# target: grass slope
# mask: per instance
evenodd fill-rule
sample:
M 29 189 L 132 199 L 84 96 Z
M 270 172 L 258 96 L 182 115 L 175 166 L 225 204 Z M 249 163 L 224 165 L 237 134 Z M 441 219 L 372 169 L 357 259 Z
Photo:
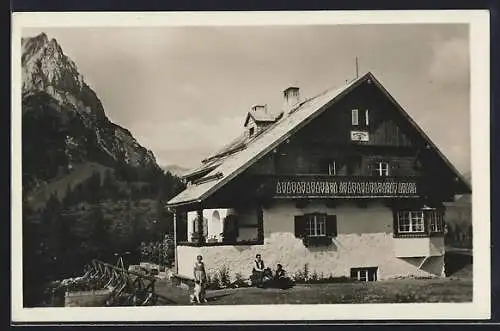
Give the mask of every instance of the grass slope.
M 68 174 L 49 183 L 27 194 L 27 202 L 32 209 L 36 210 L 44 207 L 50 196 L 55 194 L 61 201 L 66 195 L 68 187 L 72 188 L 90 178 L 94 172 L 99 172 L 102 179 L 104 174 L 107 170 L 111 170 L 113 169 L 96 163 L 88 162 L 74 167 L 76 168 Z

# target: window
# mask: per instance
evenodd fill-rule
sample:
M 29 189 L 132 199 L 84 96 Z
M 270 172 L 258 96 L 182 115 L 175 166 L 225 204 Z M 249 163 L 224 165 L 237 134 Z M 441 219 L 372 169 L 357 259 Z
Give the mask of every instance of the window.
M 253 136 L 255 131 L 255 128 L 253 127 L 249 129 L 249 136 Z
M 395 213 L 394 228 L 394 235 L 397 237 L 425 237 L 439 235 L 444 235 L 444 215 L 442 210 L 428 207 L 425 207 L 420 210 L 406 211 L 399 211 Z
M 307 236 L 311 237 L 326 236 L 326 215 L 308 215 L 307 222 L 306 232 Z
M 431 210 L 426 212 L 427 218 L 428 216 L 429 227 L 429 231 L 432 233 L 442 233 L 444 230 L 443 214 L 435 210 Z
M 369 126 L 369 111 L 367 108 L 365 111 L 365 125 L 368 126 Z
M 328 164 L 328 174 L 331 175 L 336 175 L 336 163 L 337 162 L 333 161 Z
M 322 174 L 333 176 L 342 176 L 347 174 L 347 162 L 344 160 L 335 159 L 331 158 L 326 158 L 319 161 L 318 166 L 319 172 Z
M 397 229 L 399 233 L 407 233 L 424 232 L 424 215 L 423 211 L 399 211 L 397 216 L 398 222 Z
M 359 124 L 359 120 L 358 115 L 359 117 L 358 110 L 359 109 L 352 109 L 352 125 L 357 125 Z
M 366 268 L 351 268 L 350 271 L 351 279 L 357 280 L 360 281 L 366 281 L 364 282 L 371 281 L 376 281 L 377 279 L 377 274 L 378 268 L 376 267 L 370 267 Z
M 298 238 L 303 238 L 304 244 L 311 245 L 328 245 L 332 243 L 331 238 L 332 238 L 337 236 L 337 219 L 336 215 L 329 215 L 317 213 L 301 215 L 295 216 L 295 236 Z
M 374 165 L 373 172 L 372 170 L 372 175 L 377 176 L 389 176 L 389 163 L 385 162 L 376 162 Z

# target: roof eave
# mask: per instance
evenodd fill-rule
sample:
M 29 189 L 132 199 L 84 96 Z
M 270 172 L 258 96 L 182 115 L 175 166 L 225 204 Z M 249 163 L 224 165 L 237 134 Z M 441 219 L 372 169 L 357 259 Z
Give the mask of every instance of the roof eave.
M 166 207 L 169 208 L 176 208 L 191 205 L 193 205 L 201 203 L 202 202 L 198 199 L 192 199 L 190 200 L 184 201 L 172 203 L 168 202 L 166 203 Z

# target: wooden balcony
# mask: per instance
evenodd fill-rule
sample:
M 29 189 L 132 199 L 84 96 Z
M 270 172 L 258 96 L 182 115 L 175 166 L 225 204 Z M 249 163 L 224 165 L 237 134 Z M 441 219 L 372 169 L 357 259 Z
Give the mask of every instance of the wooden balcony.
M 339 176 L 317 175 L 297 175 L 293 176 L 281 176 L 269 177 L 264 180 L 262 191 L 266 196 L 278 198 L 348 198 L 352 197 L 361 198 L 369 198 L 418 197 L 423 193 L 418 178 L 414 177 L 397 177 Z

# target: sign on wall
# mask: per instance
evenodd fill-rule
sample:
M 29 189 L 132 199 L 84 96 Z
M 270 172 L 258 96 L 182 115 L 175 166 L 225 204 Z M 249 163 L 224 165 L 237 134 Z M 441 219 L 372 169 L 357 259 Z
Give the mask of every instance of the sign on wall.
M 361 141 L 365 142 L 369 141 L 369 133 L 365 131 L 351 131 L 351 141 Z
M 383 180 L 346 180 L 341 178 L 321 179 L 277 179 L 274 194 L 276 196 L 299 196 L 308 197 L 312 196 L 337 197 L 360 196 L 381 196 L 386 197 L 409 196 L 417 196 L 417 182 L 409 180 L 391 180 L 387 179 Z

